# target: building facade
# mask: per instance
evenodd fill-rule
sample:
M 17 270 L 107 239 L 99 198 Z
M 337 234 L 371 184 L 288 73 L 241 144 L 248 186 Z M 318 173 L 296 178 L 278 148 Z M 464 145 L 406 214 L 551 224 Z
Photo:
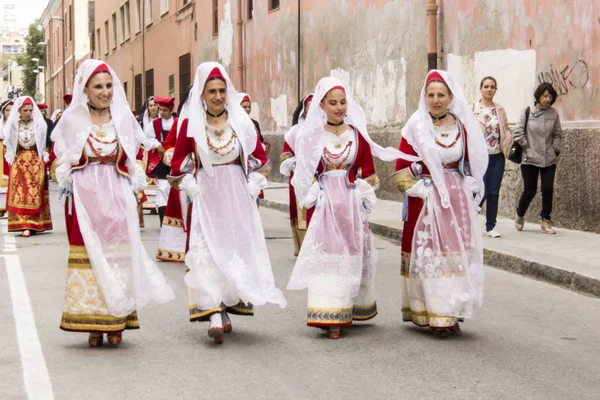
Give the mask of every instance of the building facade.
M 374 136 L 382 143 L 397 146 L 402 125 L 417 107 L 423 81 L 428 69 L 428 50 L 427 7 L 435 4 L 437 67 L 450 70 L 463 85 L 468 102 L 478 101 L 480 79 L 489 74 L 498 79 L 497 101 L 505 106 L 510 121 L 515 122 L 524 108 L 532 104 L 534 88 L 543 80 L 552 83 L 559 94 L 556 104 L 565 128 L 565 141 L 556 184 L 555 219 L 559 225 L 600 232 L 600 185 L 587 168 L 600 156 L 600 145 L 593 140 L 600 132 L 600 2 L 592 0 L 561 2 L 549 0 L 467 0 L 463 1 L 431 0 L 104 0 L 95 2 L 93 56 L 107 61 L 117 72 L 125 85 L 132 108 L 139 110 L 147 95 L 171 95 L 178 99 L 193 78 L 195 67 L 203 61 L 218 61 L 227 68 L 237 89 L 248 92 L 253 100 L 253 113 L 265 131 L 270 131 L 274 160 L 281 141 L 281 132 L 288 128 L 298 99 L 312 91 L 320 77 L 334 75 L 346 82 L 366 112 Z M 501 213 L 511 216 L 520 190 L 520 178 L 517 168 L 511 165 L 507 171 L 501 199 Z M 394 199 L 400 196 L 389 182 L 383 186 L 379 196 Z M 381 165 L 382 177 L 391 172 L 391 165 Z M 530 214 L 533 220 L 539 204 L 534 203 Z
M 63 96 L 72 91 L 76 71 L 80 62 L 90 57 L 90 34 L 93 30 L 93 18 L 94 2 L 89 0 L 50 0 L 41 17 L 41 21 L 44 33 L 46 51 L 45 74 L 46 102 L 51 110 L 64 108 Z

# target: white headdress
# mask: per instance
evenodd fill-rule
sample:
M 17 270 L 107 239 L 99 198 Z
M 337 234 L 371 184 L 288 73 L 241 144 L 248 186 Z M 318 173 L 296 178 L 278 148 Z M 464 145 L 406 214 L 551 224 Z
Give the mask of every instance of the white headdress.
M 370 146 L 372 154 L 383 161 L 390 161 L 402 158 L 411 161 L 417 161 L 418 157 L 407 155 L 392 147 L 383 148 L 371 139 L 368 132 L 365 112 L 355 100 L 349 90 L 344 86 L 340 80 L 334 77 L 326 77 L 319 80 L 314 93 L 312 103 L 304 124 L 300 126 L 295 143 L 295 150 L 297 162 L 292 183 L 299 200 L 303 201 L 311 185 L 325 146 L 324 137 L 324 127 L 327 122 L 326 112 L 319 106 L 326 95 L 335 88 L 340 88 L 346 93 L 347 111 L 345 122 L 355 127 Z
M 429 171 L 441 197 L 441 203 L 444 208 L 449 207 L 448 191 L 445 185 L 443 166 L 435 142 L 435 137 L 433 121 L 429 113 L 425 97 L 427 82 L 431 74 L 438 73 L 450 89 L 453 95 L 453 99 L 448 110 L 458 118 L 465 128 L 467 135 L 467 146 L 471 175 L 479 181 L 481 189 L 475 200 L 478 204 L 484 193 L 483 177 L 488 166 L 488 154 L 484 136 L 481 131 L 480 125 L 466 101 L 461 88 L 449 72 L 441 70 L 431 70 L 428 74 L 422 89 L 418 110 L 412 115 L 402 131 L 402 135 L 415 150 L 422 159 Z
M 209 156 L 206 135 L 206 111 L 201 98 L 206 82 L 216 68 L 225 81 L 227 89 L 226 102 L 229 123 L 236 134 L 243 151 L 244 159 L 254 151 L 256 146 L 257 136 L 256 129 L 247 113 L 243 110 L 239 96 L 223 66 L 215 62 L 206 62 L 199 65 L 196 70 L 193 86 L 188 99 L 181 111 L 178 124 L 179 130 L 184 120 L 188 118 L 187 136 L 195 139 L 197 149 L 202 166 L 208 175 L 212 177 L 213 169 Z M 243 160 L 242 165 L 246 168 L 247 160 Z
M 51 121 L 55 123 L 58 115 L 58 114 L 63 112 L 62 111 L 61 109 L 55 109 L 53 113 L 51 117 L 50 116 Z
M 94 59 L 88 59 L 81 64 L 77 71 L 74 84 L 72 104 L 66 109 L 52 133 L 52 139 L 55 143 L 54 149 L 60 165 L 68 162 L 72 165 L 76 165 L 80 158 L 88 136 L 95 128 L 91 120 L 88 105 L 89 100 L 84 91 L 87 82 L 99 67 L 106 66 L 113 79 L 113 96 L 109 107 L 113 123 L 120 143 L 130 161 L 135 162 L 138 146 L 145 138 L 144 134 L 132 113 L 122 85 L 115 71 L 102 61 Z
M 32 116 L 35 139 L 38 154 L 41 160 L 46 148 L 46 139 L 48 126 L 45 121 L 35 101 L 30 96 L 21 96 L 15 101 L 8 118 L 6 126 L 4 130 L 6 151 L 5 158 L 10 165 L 14 160 L 18 145 L 18 129 L 17 125 L 20 118 L 19 111 L 25 101 L 29 99 L 33 108 Z

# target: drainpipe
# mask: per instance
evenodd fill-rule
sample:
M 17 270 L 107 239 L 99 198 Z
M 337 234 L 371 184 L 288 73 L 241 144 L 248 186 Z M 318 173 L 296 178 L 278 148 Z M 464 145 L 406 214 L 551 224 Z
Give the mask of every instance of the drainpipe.
M 237 5 L 237 18 L 236 25 L 237 35 L 236 35 L 238 39 L 236 43 L 237 63 L 237 79 L 238 85 L 240 91 L 245 91 L 244 76 L 244 70 L 243 43 L 244 38 L 243 35 L 243 0 L 238 0 Z
M 437 23 L 436 18 L 438 7 L 436 0 L 428 0 L 426 10 L 427 20 L 428 42 L 428 70 L 437 69 Z
M 141 71 L 142 77 L 142 106 L 145 102 L 147 96 L 145 92 L 146 88 L 145 83 L 145 32 L 146 29 L 145 12 L 146 1 L 142 1 L 142 25 L 141 29 L 142 33 L 142 73 Z M 135 92 L 135 76 L 134 78 L 134 94 Z M 142 109 L 136 111 L 140 112 Z M 134 102 L 135 104 L 135 97 Z
M 300 102 L 302 98 L 301 87 L 301 5 L 300 0 L 298 0 L 297 9 L 297 92 L 298 102 Z
M 75 11 L 75 1 L 72 1 L 71 8 L 71 12 L 69 16 L 69 26 L 71 34 L 72 43 L 72 61 L 73 65 L 72 70 L 72 77 L 74 83 L 75 79 L 77 64 L 75 52 L 76 48 L 75 45 L 76 41 L 76 30 L 74 26 L 75 19 L 74 15 Z M 74 90 L 71 88 L 71 92 Z
M 63 86 L 62 95 L 64 96 L 66 93 L 66 65 L 65 61 L 66 57 L 66 45 L 67 41 L 66 34 L 66 28 L 65 30 L 66 23 L 64 9 L 64 0 L 61 3 L 61 8 L 62 28 L 62 43 L 60 44 L 62 48 L 62 58 Z

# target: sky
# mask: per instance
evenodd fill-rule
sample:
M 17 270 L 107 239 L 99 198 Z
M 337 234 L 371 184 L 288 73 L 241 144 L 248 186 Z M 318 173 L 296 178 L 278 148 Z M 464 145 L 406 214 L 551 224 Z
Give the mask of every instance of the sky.
M 4 16 L 4 5 L 15 5 L 15 14 L 17 21 L 19 27 L 24 28 L 28 27 L 37 17 L 40 17 L 50 0 L 0 0 L 0 24 L 2 24 Z

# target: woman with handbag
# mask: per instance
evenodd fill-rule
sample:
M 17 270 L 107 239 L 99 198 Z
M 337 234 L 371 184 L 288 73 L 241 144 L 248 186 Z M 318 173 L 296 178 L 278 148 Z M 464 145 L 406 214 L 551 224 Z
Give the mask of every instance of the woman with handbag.
M 487 202 L 486 211 L 486 227 L 487 237 L 496 238 L 501 236 L 495 229 L 498 210 L 500 188 L 505 168 L 505 158 L 511 147 L 512 137 L 505 110 L 501 105 L 493 101 L 497 88 L 497 83 L 495 78 L 488 76 L 483 78 L 480 84 L 481 99 L 473 105 L 473 112 L 479 123 L 486 141 L 489 158 L 488 168 L 484 176 L 485 194 L 479 206 Z
M 553 201 L 553 188 L 558 158 L 561 148 L 562 130 L 558 113 L 552 106 L 556 99 L 557 93 L 550 83 L 541 83 L 534 93 L 534 107 L 524 110 L 514 132 L 514 142 L 522 147 L 523 151 L 522 157 L 521 170 L 524 185 L 524 189 L 519 201 L 516 213 L 515 226 L 518 231 L 522 231 L 524 226 L 524 216 L 530 204 L 537 192 L 538 175 L 541 177 L 542 206 L 541 215 L 541 229 L 543 233 L 550 234 L 557 233 L 552 227 L 551 216 Z

